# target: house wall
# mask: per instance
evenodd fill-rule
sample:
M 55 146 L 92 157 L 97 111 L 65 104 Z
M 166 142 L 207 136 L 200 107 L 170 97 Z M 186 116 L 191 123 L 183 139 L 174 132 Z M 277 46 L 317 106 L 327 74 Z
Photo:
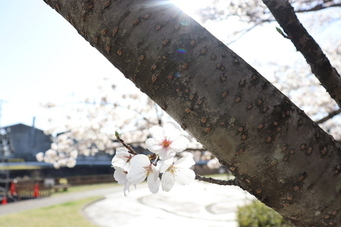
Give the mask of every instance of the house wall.
M 23 124 L 19 124 L 10 126 L 6 127 L 6 129 L 10 128 L 10 137 L 12 141 L 14 149 L 14 153 L 12 154 L 12 158 L 22 158 L 26 161 L 35 161 L 35 155 L 39 152 L 44 152 L 50 148 L 52 141 L 51 136 L 45 135 L 43 131 Z

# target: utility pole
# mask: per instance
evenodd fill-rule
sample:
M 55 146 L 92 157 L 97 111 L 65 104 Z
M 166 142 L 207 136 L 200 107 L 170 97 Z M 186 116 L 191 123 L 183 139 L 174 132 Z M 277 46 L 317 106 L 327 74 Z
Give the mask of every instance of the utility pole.
M 6 102 L 5 100 L 1 99 L 0 100 L 0 131 L 1 133 L 2 126 L 1 122 L 2 116 L 2 104 Z
M 2 106 L 3 102 L 5 102 L 4 100 L 0 99 L 0 140 L 1 138 L 0 144 L 1 142 L 0 147 L 1 163 L 5 164 L 5 152 L 3 148 L 3 142 L 4 144 L 3 136 L 6 136 L 2 133 L 4 133 L 2 130 L 1 120 L 2 114 Z M 7 199 L 8 189 L 8 188 L 9 170 L 5 170 L 5 199 Z
M 1 141 L 0 148 L 0 153 L 2 156 L 1 161 L 2 163 L 5 167 L 5 199 L 9 195 L 9 191 L 10 175 L 10 171 L 8 168 L 8 164 L 6 163 L 5 152 L 4 146 L 7 146 L 7 149 L 10 149 L 10 153 L 13 148 L 13 144 L 10 142 L 12 141 L 9 134 L 8 135 L 9 131 L 5 130 L 3 130 L 1 121 L 2 117 L 2 104 L 8 102 L 0 98 L 0 137 Z
M 0 134 L 1 132 L 1 128 L 2 128 L 1 124 L 2 110 L 2 104 L 4 100 L 0 99 Z

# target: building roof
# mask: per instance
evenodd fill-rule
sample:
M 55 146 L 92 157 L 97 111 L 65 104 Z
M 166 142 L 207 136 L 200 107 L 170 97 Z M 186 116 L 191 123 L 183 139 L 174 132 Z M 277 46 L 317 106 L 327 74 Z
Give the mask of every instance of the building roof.
M 53 168 L 53 165 L 49 163 L 43 162 L 8 162 L 4 163 L 0 163 L 0 171 L 3 170 L 29 170 L 36 169 Z M 103 161 L 97 160 L 95 161 L 92 160 L 88 161 L 77 161 L 77 166 L 108 166 L 109 169 L 111 165 L 111 162 L 109 161 Z

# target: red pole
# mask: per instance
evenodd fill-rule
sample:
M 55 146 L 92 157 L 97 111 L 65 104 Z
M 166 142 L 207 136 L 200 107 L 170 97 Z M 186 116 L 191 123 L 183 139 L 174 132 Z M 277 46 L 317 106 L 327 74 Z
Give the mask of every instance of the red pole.
M 35 198 L 39 197 L 39 185 L 36 183 L 34 186 L 34 190 L 33 195 Z
M 8 197 L 4 196 L 1 203 L 3 205 L 7 204 L 7 198 Z
M 11 182 L 10 189 L 10 194 L 15 196 L 16 194 L 17 196 L 16 187 L 16 186 L 14 182 Z

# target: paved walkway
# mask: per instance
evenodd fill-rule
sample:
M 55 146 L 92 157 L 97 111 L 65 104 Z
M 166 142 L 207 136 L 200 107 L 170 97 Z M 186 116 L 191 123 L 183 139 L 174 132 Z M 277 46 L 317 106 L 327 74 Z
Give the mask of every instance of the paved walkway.
M 63 194 L 54 196 L 23 201 L 0 206 L 0 216 L 9 214 L 63 203 L 93 196 L 104 196 L 105 198 L 87 205 L 82 211 L 83 215 L 93 223 L 99 226 L 106 227 L 133 227 L 148 223 L 148 227 L 172 227 L 176 226 L 217 227 L 236 227 L 239 225 L 235 222 L 237 206 L 242 206 L 250 202 L 254 198 L 249 194 L 235 186 L 222 186 L 200 182 L 196 182 L 186 186 L 175 185 L 173 189 L 169 192 L 165 192 L 161 191 L 156 194 L 151 194 L 147 188 L 146 184 L 141 184 L 126 197 L 123 194 L 123 186 L 116 186 L 88 191 Z
M 87 191 L 76 192 L 63 194 L 58 195 L 49 197 L 42 197 L 40 198 L 21 201 L 19 202 L 9 203 L 5 205 L 0 205 L 0 216 L 23 211 L 44 207 L 50 206 L 67 202 L 72 201 L 78 200 L 94 196 L 99 196 L 114 192 L 121 192 L 120 188 L 116 186 L 104 188 Z
M 182 226 L 211 227 L 237 227 L 236 216 L 236 211 L 238 206 L 242 206 L 250 202 L 254 198 L 250 194 L 234 186 L 222 186 L 199 182 L 196 182 L 187 186 L 176 185 L 170 192 L 160 192 L 156 194 L 151 194 L 144 184 L 138 185 L 136 190 L 132 190 L 126 198 L 123 194 L 123 185 L 120 191 L 108 194 L 103 199 L 93 203 L 83 209 L 83 215 L 96 225 L 104 227 L 133 227 L 148 223 L 149 227 L 159 226 L 166 227 Z

